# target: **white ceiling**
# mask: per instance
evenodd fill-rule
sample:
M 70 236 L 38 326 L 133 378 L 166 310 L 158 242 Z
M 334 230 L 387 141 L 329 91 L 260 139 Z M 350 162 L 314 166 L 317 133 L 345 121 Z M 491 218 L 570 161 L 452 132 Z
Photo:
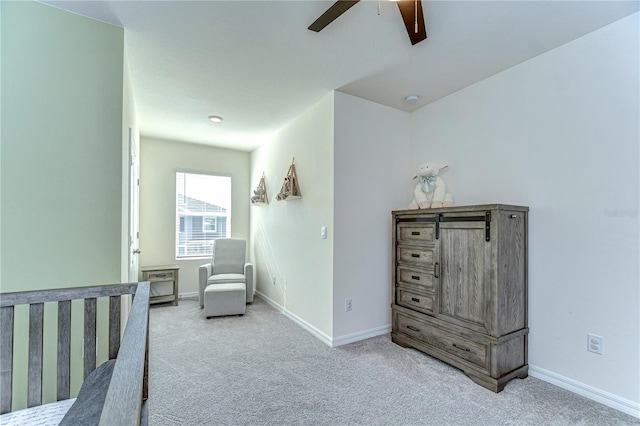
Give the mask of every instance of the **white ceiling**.
M 250 151 L 270 138 L 281 128 L 332 90 L 337 90 L 399 109 L 410 111 L 638 11 L 640 1 L 479 1 L 423 1 L 428 39 L 412 47 L 396 5 L 389 1 L 361 1 L 318 34 L 306 28 L 331 5 L 332 1 L 68 1 L 46 0 L 48 4 L 126 28 L 125 47 L 130 69 L 141 135 Z M 419 94 L 421 102 L 411 107 L 403 102 L 407 94 Z M 206 118 L 213 114 L 223 116 L 224 122 L 215 125 Z

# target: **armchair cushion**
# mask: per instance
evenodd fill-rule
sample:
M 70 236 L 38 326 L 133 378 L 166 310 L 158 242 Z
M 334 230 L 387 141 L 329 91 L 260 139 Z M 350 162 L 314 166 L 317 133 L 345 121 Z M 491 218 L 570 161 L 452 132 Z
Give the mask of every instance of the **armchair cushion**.
M 218 239 L 214 241 L 213 262 L 213 267 L 212 274 L 215 275 L 220 274 L 237 273 L 242 274 L 245 262 L 246 244 L 246 240 L 236 239 Z
M 223 274 L 211 275 L 207 280 L 207 284 L 212 284 L 235 283 L 246 283 L 246 279 L 244 274 L 228 273 L 230 274 Z

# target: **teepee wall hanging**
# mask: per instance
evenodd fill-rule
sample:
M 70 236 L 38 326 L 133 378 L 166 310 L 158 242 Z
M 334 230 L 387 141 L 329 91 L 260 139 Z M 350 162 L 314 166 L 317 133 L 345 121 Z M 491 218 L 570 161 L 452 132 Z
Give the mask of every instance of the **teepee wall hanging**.
M 292 163 L 286 175 L 281 189 L 276 198 L 278 201 L 285 200 L 299 199 L 302 197 L 296 173 L 294 162 L 295 158 L 293 158 Z
M 254 191 L 254 195 L 251 197 L 251 201 L 252 205 L 264 205 L 268 204 L 268 199 L 265 181 L 265 177 L 263 173 L 258 186 Z

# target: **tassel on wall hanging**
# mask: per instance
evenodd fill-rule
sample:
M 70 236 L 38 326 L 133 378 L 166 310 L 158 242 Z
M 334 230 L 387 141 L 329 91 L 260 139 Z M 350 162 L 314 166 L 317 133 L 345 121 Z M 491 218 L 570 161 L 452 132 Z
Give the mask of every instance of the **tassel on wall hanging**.
M 293 158 L 292 163 L 286 175 L 281 189 L 276 198 L 279 201 L 283 200 L 287 200 L 298 199 L 302 197 L 296 173 L 294 162 L 295 158 Z
M 252 205 L 264 205 L 268 204 L 268 199 L 265 181 L 264 171 L 259 183 L 259 184 L 254 191 L 254 195 L 251 197 L 251 201 Z

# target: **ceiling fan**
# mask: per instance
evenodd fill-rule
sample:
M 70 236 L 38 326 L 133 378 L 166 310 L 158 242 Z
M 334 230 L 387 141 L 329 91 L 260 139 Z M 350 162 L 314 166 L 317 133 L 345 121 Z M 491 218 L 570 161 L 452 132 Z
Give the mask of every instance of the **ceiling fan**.
M 397 0 L 396 2 L 403 19 L 407 32 L 413 46 L 427 38 L 421 0 Z M 360 0 L 337 0 L 330 8 L 308 27 L 309 30 L 319 32 L 357 3 Z

